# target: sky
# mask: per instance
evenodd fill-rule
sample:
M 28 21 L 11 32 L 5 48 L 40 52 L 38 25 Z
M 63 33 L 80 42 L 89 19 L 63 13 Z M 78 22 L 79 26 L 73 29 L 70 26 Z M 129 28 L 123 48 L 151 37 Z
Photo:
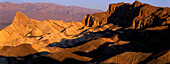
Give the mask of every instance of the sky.
M 132 3 L 136 0 L 0 0 L 0 2 L 5 2 L 18 3 L 16 4 L 23 3 L 43 3 L 41 2 L 45 3 L 43 2 L 48 3 L 53 3 L 61 5 L 70 6 L 77 6 L 93 9 L 97 9 L 105 11 L 107 10 L 110 3 L 114 3 L 123 2 L 128 3 Z M 170 0 L 137 0 L 143 3 L 145 3 L 150 4 L 154 6 L 165 7 L 170 7 Z

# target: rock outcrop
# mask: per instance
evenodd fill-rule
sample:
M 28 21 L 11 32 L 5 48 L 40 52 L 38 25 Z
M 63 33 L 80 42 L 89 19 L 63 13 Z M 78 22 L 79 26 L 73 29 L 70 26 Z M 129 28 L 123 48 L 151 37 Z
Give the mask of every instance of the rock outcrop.
M 169 24 L 170 20 L 169 22 L 169 13 L 170 15 L 169 10 L 170 10 L 169 8 L 155 7 L 148 4 L 142 3 L 138 1 L 136 1 L 133 4 L 125 3 L 111 4 L 110 3 L 109 8 L 106 12 L 91 14 L 87 14 L 83 20 L 83 21 L 81 22 L 87 26 L 91 27 L 103 25 L 109 23 L 113 23 L 114 25 L 118 25 L 124 27 L 129 27 L 137 29 L 148 27 L 152 27 L 152 26 L 157 24 L 162 25 L 164 25 Z
M 64 64 L 74 63 L 72 64 L 92 63 L 96 64 L 100 63 L 131 64 L 163 64 L 170 63 L 170 49 L 169 45 L 170 40 L 169 15 L 169 8 L 157 7 L 152 6 L 148 4 L 143 3 L 136 1 L 132 4 L 126 3 L 110 4 L 108 11 L 100 13 L 90 14 L 86 15 L 82 22 L 69 22 L 67 23 L 60 20 L 50 20 L 40 21 L 29 18 L 22 13 L 21 12 L 17 12 L 15 17 L 11 25 L 0 31 L 0 61 L 6 61 L 2 63 L 25 64 L 42 64 L 46 63 L 51 64 L 55 64 L 59 63 Z

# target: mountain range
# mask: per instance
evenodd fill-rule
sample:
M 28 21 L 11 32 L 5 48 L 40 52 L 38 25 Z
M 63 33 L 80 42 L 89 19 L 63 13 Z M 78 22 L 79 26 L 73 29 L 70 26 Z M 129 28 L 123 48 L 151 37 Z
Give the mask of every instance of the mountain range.
M 91 14 L 86 14 L 82 22 L 75 22 L 73 21 L 69 22 L 65 22 L 61 20 L 47 20 L 41 21 L 29 18 L 23 13 L 18 11 L 15 15 L 13 22 L 8 26 L 0 31 L 0 63 L 7 64 L 58 64 L 56 63 L 63 64 L 86 64 L 90 63 L 93 64 L 124 64 L 166 64 L 170 63 L 170 49 L 169 44 L 170 46 L 170 26 L 170 8 L 166 7 L 157 7 L 144 3 L 139 2 L 138 0 L 133 3 L 116 3 L 110 4 L 108 9 L 106 12 L 102 12 Z
M 8 2 L 0 2 L 0 28 L 2 29 L 9 25 L 13 20 L 16 12 L 19 11 L 26 14 L 28 17 L 42 21 L 45 20 L 62 20 L 66 22 L 74 21 L 79 22 L 83 19 L 85 14 L 91 14 L 97 12 L 103 12 L 100 10 L 91 9 L 75 6 L 67 6 L 55 4 L 49 3 L 26 3 L 16 4 Z

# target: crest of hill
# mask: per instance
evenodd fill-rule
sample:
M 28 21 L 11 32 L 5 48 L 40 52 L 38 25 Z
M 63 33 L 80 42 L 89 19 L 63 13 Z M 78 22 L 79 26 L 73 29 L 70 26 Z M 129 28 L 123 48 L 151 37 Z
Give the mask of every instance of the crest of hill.
M 158 24 L 165 25 L 170 23 L 169 19 L 170 17 L 169 18 L 170 11 L 169 13 L 170 8 L 166 7 L 162 8 L 164 7 L 155 7 L 148 4 L 142 3 L 138 1 L 136 1 L 132 4 L 126 3 L 121 2 L 123 3 L 114 4 L 110 4 L 108 10 L 106 12 L 91 14 L 87 14 L 83 20 L 82 19 L 82 23 L 86 25 L 86 26 L 93 27 L 102 25 L 110 23 L 123 27 L 128 27 L 134 29 L 134 28 L 136 29 L 143 28 L 153 25 Z

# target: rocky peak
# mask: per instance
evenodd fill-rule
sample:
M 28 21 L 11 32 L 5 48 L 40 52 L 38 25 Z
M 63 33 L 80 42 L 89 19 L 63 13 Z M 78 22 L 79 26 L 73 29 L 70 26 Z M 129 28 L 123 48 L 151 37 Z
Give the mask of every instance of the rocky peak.
M 20 17 L 25 18 L 29 18 L 27 16 L 22 13 L 23 12 L 17 11 L 19 12 L 16 12 L 15 18 L 22 18 Z
M 109 10 L 108 8 L 107 12 L 112 13 L 114 12 L 116 8 L 120 6 L 125 5 L 125 3 L 123 2 L 119 3 L 116 4 L 114 2 L 113 4 L 109 4 Z
M 133 4 L 134 8 L 137 7 L 138 7 L 144 4 L 145 3 L 141 3 L 141 2 L 136 0 Z
M 16 25 L 21 24 L 25 24 L 29 22 L 30 20 L 28 17 L 19 11 L 18 11 L 15 16 L 13 21 L 12 24 L 18 24 Z

